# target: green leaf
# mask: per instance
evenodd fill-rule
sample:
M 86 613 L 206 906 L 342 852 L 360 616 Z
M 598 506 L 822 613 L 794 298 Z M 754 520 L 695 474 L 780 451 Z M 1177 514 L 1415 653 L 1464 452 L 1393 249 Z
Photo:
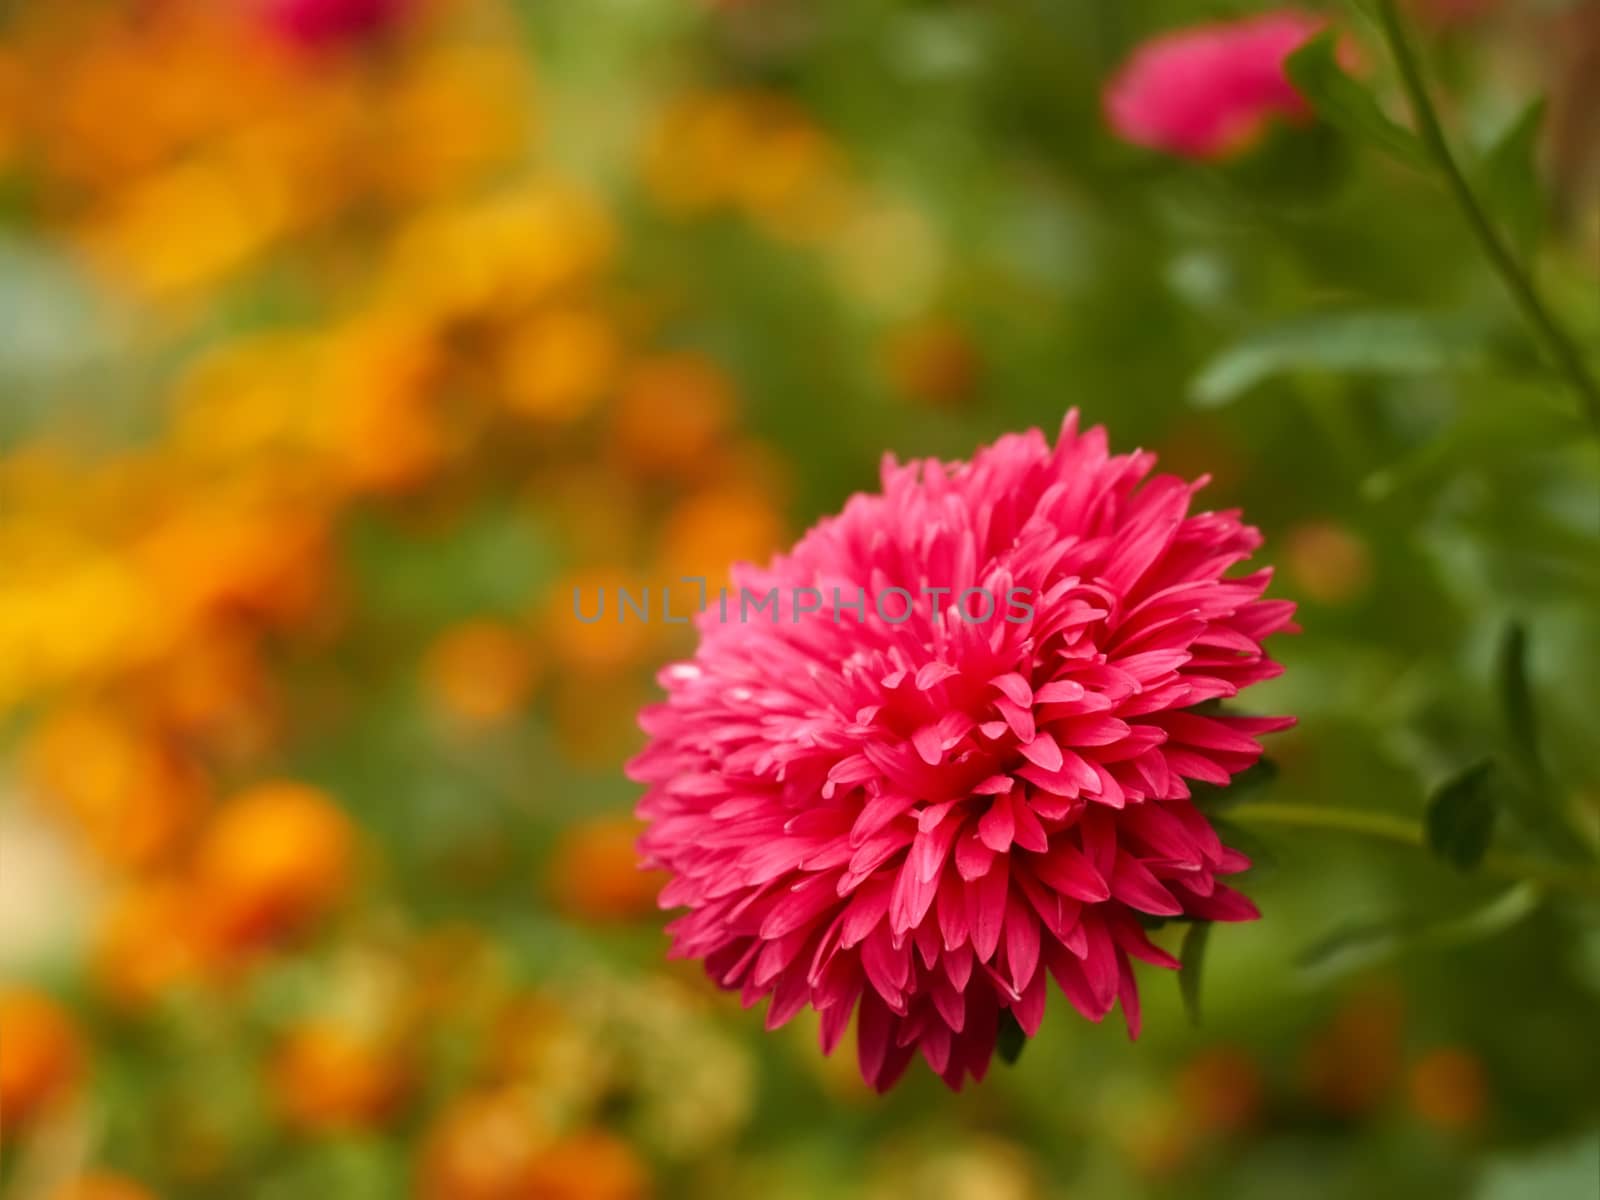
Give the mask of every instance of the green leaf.
M 1482 200 L 1502 225 L 1523 258 L 1529 257 L 1537 246 L 1545 218 L 1545 199 L 1536 160 L 1538 138 L 1546 107 L 1545 99 L 1540 98 L 1529 105 L 1491 145 L 1485 153 L 1479 174 L 1478 186 Z
M 1593 1200 L 1597 1166 L 1600 1161 L 1600 1133 L 1582 1135 L 1564 1144 L 1492 1158 L 1486 1166 L 1476 1200 Z
M 1445 782 L 1435 791 L 1427 806 L 1425 822 L 1428 845 L 1435 854 L 1465 871 L 1473 870 L 1484 857 L 1492 837 L 1498 806 L 1491 791 L 1492 763 L 1485 761 L 1468 768 Z
M 1016 1064 L 1028 1040 L 1025 1032 L 1009 1009 L 1001 1009 L 999 1016 L 996 1045 L 998 1056 L 1008 1065 Z
M 1501 703 L 1509 739 L 1514 750 L 1523 762 L 1536 769 L 1539 759 L 1537 741 L 1537 720 L 1526 668 L 1528 642 L 1526 629 L 1518 622 L 1509 622 L 1503 632 L 1497 657 L 1496 672 Z
M 1181 998 L 1190 1020 L 1197 1027 L 1201 1021 L 1200 993 L 1203 965 L 1212 922 L 1208 921 L 1194 921 L 1186 932 L 1180 950 L 1180 969 L 1178 979 Z
M 1339 929 L 1318 941 L 1301 954 L 1297 965 L 1302 982 L 1310 986 L 1317 986 L 1381 963 L 1398 953 L 1407 943 L 1407 931 L 1396 923 L 1384 922 L 1370 922 Z
M 1402 311 L 1346 311 L 1305 315 L 1260 328 L 1227 348 L 1205 365 L 1190 385 L 1191 402 L 1200 408 L 1220 408 L 1269 377 L 1295 370 L 1423 374 L 1472 365 L 1485 354 L 1484 330 L 1478 323 L 1455 316 Z
M 1277 764 L 1264 756 L 1251 766 L 1233 777 L 1228 785 L 1197 783 L 1190 784 L 1192 803 L 1210 813 L 1223 811 L 1236 805 L 1275 781 L 1280 773 Z
M 1271 878 L 1278 871 L 1280 864 L 1279 858 L 1256 832 L 1237 823 L 1223 818 L 1213 817 L 1207 816 L 1214 829 L 1227 846 L 1244 854 L 1251 860 L 1251 867 L 1239 877 L 1255 882 Z
M 1367 88 L 1347 74 L 1337 61 L 1338 34 L 1330 30 L 1314 39 L 1286 59 L 1286 70 L 1291 80 L 1321 118 L 1352 137 L 1381 149 L 1397 160 L 1418 169 L 1429 170 L 1431 165 L 1424 147 L 1416 135 L 1384 114 Z

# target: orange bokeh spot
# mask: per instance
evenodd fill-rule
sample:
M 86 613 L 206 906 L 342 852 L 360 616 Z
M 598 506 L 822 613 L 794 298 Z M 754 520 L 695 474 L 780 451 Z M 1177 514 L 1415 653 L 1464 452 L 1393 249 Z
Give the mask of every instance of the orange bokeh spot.
M 550 870 L 550 886 L 555 902 L 562 910 L 581 919 L 593 921 L 622 920 L 655 912 L 657 895 L 666 880 L 662 872 L 641 870 L 636 842 L 644 827 L 631 817 L 597 817 L 568 826 L 557 843 Z
M 355 832 L 348 817 L 323 791 L 292 781 L 260 784 L 222 806 L 197 848 L 193 875 L 213 933 L 229 948 L 242 949 L 295 935 L 327 912 L 344 896 L 352 881 L 356 853 Z
M 26 1125 L 71 1095 L 79 1083 L 84 1067 L 84 1050 L 78 1031 L 67 1014 L 48 996 L 29 989 L 12 989 L 0 992 L 0 1108 L 7 1132 Z
M 407 1075 L 395 1047 L 332 1023 L 311 1023 L 291 1031 L 278 1046 L 270 1066 L 271 1089 L 276 1106 L 290 1124 L 308 1131 L 326 1132 L 364 1128 L 379 1124 L 393 1113 L 405 1095 Z

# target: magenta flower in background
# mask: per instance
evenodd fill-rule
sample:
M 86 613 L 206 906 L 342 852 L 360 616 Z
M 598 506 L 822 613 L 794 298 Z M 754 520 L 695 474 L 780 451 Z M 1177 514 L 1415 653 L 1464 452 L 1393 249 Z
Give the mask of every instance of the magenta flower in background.
M 1141 45 L 1107 86 L 1103 99 L 1109 124 L 1118 135 L 1131 143 L 1194 159 L 1223 159 L 1248 147 L 1272 118 L 1303 119 L 1309 115 L 1308 106 L 1287 78 L 1284 60 L 1325 26 L 1324 18 L 1293 10 L 1283 10 L 1247 20 L 1203 25 L 1164 34 Z
M 966 463 L 885 463 L 881 493 L 857 495 L 766 568 L 736 567 L 735 585 L 757 598 L 779 589 L 776 610 L 704 609 L 696 655 L 661 672 L 668 698 L 640 715 L 650 743 L 628 768 L 648 789 L 639 806 L 644 859 L 672 874 L 659 902 L 688 910 L 669 925 L 677 956 L 703 959 L 711 978 L 751 1003 L 770 996 L 767 1025 L 775 1029 L 808 1005 L 820 1012 L 822 1048 L 831 1053 L 856 1011 L 862 1075 L 880 1091 L 892 1086 L 918 1051 L 952 1088 L 986 1073 L 1004 1009 L 1032 1036 L 1045 1014 L 1048 976 L 1082 1015 L 1098 1022 L 1119 1000 L 1131 1034 L 1140 1026 L 1132 959 L 1174 968 L 1174 959 L 1147 939 L 1138 914 L 1239 922 L 1257 917 L 1255 905 L 1219 880 L 1247 868 L 1190 800 L 1189 780 L 1222 785 L 1259 758 L 1258 736 L 1293 722 L 1199 710 L 1280 672 L 1261 642 L 1291 625 L 1292 602 L 1262 599 L 1271 571 L 1229 576 L 1261 543 L 1236 512 L 1189 512 L 1197 484 L 1152 472 L 1154 454 L 1109 455 L 1103 428 L 1080 433 L 1071 413 L 1054 448 L 1038 430 L 1004 437 Z
M 295 46 L 310 49 L 361 41 L 382 34 L 398 23 L 410 5 L 407 0 L 266 0 L 264 9 L 265 25 L 276 38 Z

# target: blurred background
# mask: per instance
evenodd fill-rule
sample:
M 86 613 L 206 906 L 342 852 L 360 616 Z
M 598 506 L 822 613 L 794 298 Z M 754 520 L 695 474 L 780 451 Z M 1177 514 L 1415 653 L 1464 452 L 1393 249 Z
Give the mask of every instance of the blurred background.
M 0 1188 L 4 1200 L 691 1198 L 1454 1197 L 1590 1200 L 1600 1191 L 1600 933 L 1595 906 L 1464 874 L 1407 846 L 1237 820 L 1264 920 L 1213 937 L 1197 1029 L 1168 976 L 1146 972 L 1144 1036 L 1085 1023 L 1056 998 L 1039 1040 L 980 1087 L 951 1095 L 919 1065 L 884 1099 L 860 1084 L 849 1048 L 824 1060 L 807 1018 L 776 1034 L 665 951 L 654 877 L 635 868 L 628 758 L 656 668 L 693 647 L 679 625 L 573 621 L 571 590 L 660 584 L 773 552 L 875 478 L 880 454 L 953 456 L 1077 406 L 1124 450 L 1144 445 L 1259 524 L 1306 631 L 1275 648 L 1289 668 L 1254 703 L 1300 716 L 1263 799 L 1419 817 L 1434 782 L 1498 744 L 1506 628 L 1520 624 L 1547 794 L 1582 826 L 1600 807 L 1600 453 L 1436 182 L 1313 120 L 1278 121 L 1238 152 L 1198 161 L 1125 144 L 1106 124 L 1101 92 L 1138 44 L 1172 26 L 1262 12 L 1251 3 L 1108 0 L 16 0 L 0 5 Z M 1600 345 L 1600 5 L 1416 0 L 1410 6 L 1454 138 L 1488 160 L 1536 96 L 1549 103 L 1522 141 L 1538 167 L 1496 175 L 1546 295 L 1588 349 Z M 1392 72 L 1373 27 L 1332 5 L 1358 69 L 1395 112 Z

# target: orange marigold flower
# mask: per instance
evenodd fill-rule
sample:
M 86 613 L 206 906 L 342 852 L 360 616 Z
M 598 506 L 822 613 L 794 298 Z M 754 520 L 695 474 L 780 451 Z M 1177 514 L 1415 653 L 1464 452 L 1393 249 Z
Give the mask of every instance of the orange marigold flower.
M 1289 531 L 1283 553 L 1284 562 L 1301 594 L 1318 603 L 1333 606 L 1347 603 L 1359 597 L 1370 585 L 1372 577 L 1372 559 L 1366 542 L 1348 528 L 1331 520 L 1319 520 L 1300 524 Z
M 607 816 L 584 820 L 566 829 L 558 841 L 551 867 L 550 885 L 557 907 L 580 919 L 594 921 L 621 920 L 648 914 L 656 910 L 656 896 L 665 881 L 665 873 L 640 869 L 636 842 L 644 826 L 629 816 Z
M 519 415 L 551 422 L 573 421 L 589 412 L 611 385 L 620 357 L 620 339 L 610 319 L 588 308 L 564 308 L 542 313 L 517 326 L 503 348 L 502 381 L 508 406 Z
M 354 830 L 348 817 L 323 791 L 291 781 L 261 784 L 235 797 L 221 809 L 196 850 L 195 880 L 216 935 L 231 949 L 256 946 L 298 933 L 334 906 L 348 890 L 354 872 L 356 848 Z
M 1394 1085 L 1399 1071 L 1404 1010 L 1402 996 L 1391 985 L 1372 985 L 1356 992 L 1346 1001 L 1328 1028 L 1308 1046 L 1304 1060 L 1304 1076 L 1308 1092 L 1321 1107 L 1339 1116 L 1355 1118 L 1378 1106 Z
M 51 1200 L 155 1200 L 154 1194 L 141 1185 L 124 1176 L 108 1172 L 96 1171 L 76 1177 L 51 1194 Z
M 104 914 L 93 951 L 92 972 L 99 988 L 113 1002 L 133 1009 L 151 1003 L 170 990 L 199 980 L 210 963 L 201 912 L 194 891 L 178 881 L 165 880 L 137 886 L 114 899 Z
M 1413 1065 L 1408 1076 L 1408 1090 L 1411 1107 L 1424 1122 L 1445 1131 L 1459 1132 L 1471 1129 L 1482 1121 L 1488 1106 L 1488 1084 L 1481 1060 L 1468 1050 L 1458 1047 L 1442 1047 L 1430 1051 Z
M 1200 1128 L 1221 1133 L 1236 1133 L 1248 1129 L 1259 1117 L 1263 1100 L 1264 1084 L 1260 1068 L 1249 1054 L 1235 1047 L 1215 1046 L 1200 1052 L 1183 1067 L 1177 1078 L 1177 1089 L 1184 1111 Z
M 914 402 L 936 405 L 953 405 L 971 399 L 980 381 L 982 363 L 973 340 L 963 327 L 950 319 L 930 318 L 899 328 L 888 339 L 885 356 L 887 372 L 891 385 L 898 394 Z
M 489 620 L 475 620 L 459 624 L 446 631 L 429 650 L 423 671 L 431 695 L 449 715 L 472 727 L 499 724 L 516 713 L 527 700 L 538 674 L 528 635 L 508 624 Z
M 322 1132 L 363 1128 L 379 1124 L 392 1114 L 403 1098 L 407 1084 L 406 1072 L 393 1046 L 334 1023 L 316 1022 L 292 1030 L 277 1047 L 270 1069 L 271 1087 L 276 1105 L 288 1122 L 307 1131 Z
M 33 735 L 26 752 L 31 778 L 47 805 L 66 817 L 87 846 L 103 861 L 118 868 L 145 867 L 168 855 L 193 825 L 209 800 L 209 784 L 201 769 L 162 736 L 106 709 L 71 708 L 48 719 Z
M 35 990 L 18 988 L 0 991 L 0 1108 L 8 1130 L 27 1124 L 74 1093 L 82 1075 L 85 1054 L 79 1033 L 70 1018 L 53 999 Z
M 729 428 L 736 405 L 732 383 L 716 363 L 696 352 L 663 354 L 638 362 L 625 378 L 614 415 L 613 438 L 616 453 L 624 466 L 646 475 L 676 475 L 697 473 Z
M 536 1158 L 528 1177 L 526 1195 L 546 1200 L 645 1200 L 652 1192 L 646 1168 L 633 1148 L 620 1138 L 600 1130 L 589 1130 L 564 1137 L 550 1146 Z
M 441 1116 L 427 1135 L 418 1167 L 418 1195 L 421 1200 L 523 1200 L 533 1194 L 527 1185 L 539 1151 L 548 1141 L 548 1134 L 537 1116 L 534 1098 L 519 1090 L 507 1089 L 460 1097 Z

